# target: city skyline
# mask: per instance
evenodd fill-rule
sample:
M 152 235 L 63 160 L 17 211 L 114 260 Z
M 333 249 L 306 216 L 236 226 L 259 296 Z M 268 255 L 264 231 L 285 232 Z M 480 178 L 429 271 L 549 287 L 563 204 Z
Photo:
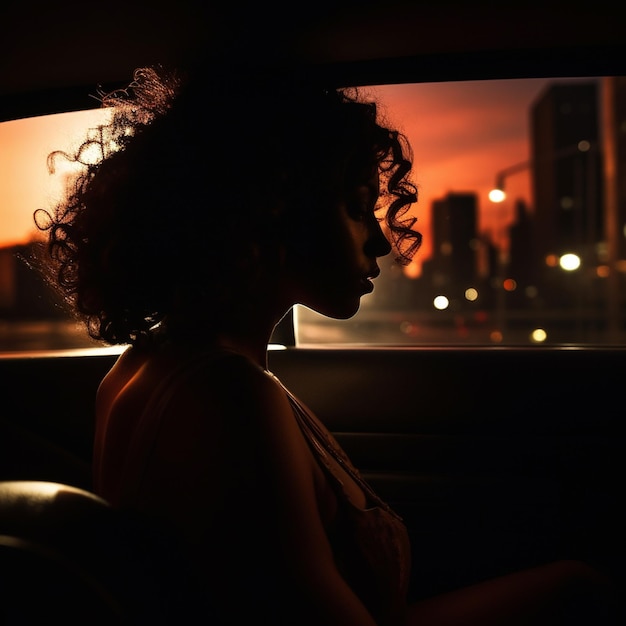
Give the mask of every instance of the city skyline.
M 413 210 L 425 240 L 417 259 L 418 266 L 431 256 L 431 208 L 433 202 L 451 192 L 476 193 L 478 200 L 478 227 L 481 232 L 503 230 L 512 221 L 514 202 L 520 197 L 532 206 L 528 171 L 522 171 L 506 181 L 510 199 L 502 205 L 494 205 L 486 198 L 498 171 L 529 159 L 529 110 L 532 103 L 550 82 L 588 79 L 514 79 L 508 80 L 395 85 L 388 85 L 363 88 L 381 103 L 383 113 L 408 136 L 414 153 L 414 178 L 419 190 L 419 201 Z M 82 135 L 84 129 L 96 124 L 103 112 L 96 110 L 0 124 L 0 247 L 24 243 L 38 234 L 32 220 L 32 213 L 37 208 L 49 206 L 61 187 L 46 171 L 46 156 L 51 150 L 68 147 Z
M 478 232 L 501 242 L 508 228 L 514 221 L 517 200 L 522 200 L 533 211 L 530 168 L 522 167 L 506 179 L 507 200 L 497 205 L 489 200 L 488 195 L 495 184 L 498 172 L 520 164 L 530 163 L 530 109 L 552 83 L 589 82 L 590 78 L 550 78 L 450 82 L 383 86 L 374 89 L 386 104 L 392 121 L 402 127 L 412 145 L 414 153 L 414 176 L 419 188 L 419 199 L 415 212 L 418 222 L 425 235 L 423 247 L 418 256 L 419 266 L 432 256 L 432 205 L 452 193 L 475 193 L 477 198 Z

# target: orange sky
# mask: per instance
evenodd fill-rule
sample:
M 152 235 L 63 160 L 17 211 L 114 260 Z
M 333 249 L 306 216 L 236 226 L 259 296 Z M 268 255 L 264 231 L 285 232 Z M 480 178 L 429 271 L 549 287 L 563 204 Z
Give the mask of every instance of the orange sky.
M 84 129 L 95 125 L 103 116 L 103 111 L 97 110 L 40 117 L 40 118 L 17 120 L 0 124 L 0 247 L 26 242 L 39 234 L 33 223 L 32 215 L 35 209 L 48 207 L 61 191 L 62 171 L 53 176 L 49 175 L 46 163 L 47 154 L 54 150 L 70 148 L 81 135 Z
M 530 202 L 530 190 L 528 171 L 523 171 L 506 179 L 508 198 L 502 205 L 494 205 L 486 196 L 495 184 L 496 172 L 529 159 L 529 107 L 548 82 L 542 79 L 532 80 L 478 81 L 458 83 L 437 83 L 425 85 L 393 85 L 375 89 L 387 106 L 388 115 L 393 123 L 397 123 L 407 135 L 414 151 L 414 179 L 418 185 L 419 199 L 415 212 L 418 218 L 418 226 L 424 235 L 423 247 L 417 257 L 427 258 L 431 250 L 430 227 L 430 213 L 432 201 L 443 197 L 449 192 L 475 192 L 478 198 L 479 228 L 497 235 L 512 216 L 514 199 L 521 197 Z
M 418 255 L 422 260 L 430 254 L 430 208 L 432 200 L 443 197 L 448 192 L 476 192 L 479 198 L 480 228 L 496 228 L 502 228 L 502 219 L 511 213 L 515 197 L 528 197 L 528 175 L 522 172 L 506 179 L 511 198 L 502 205 L 494 205 L 486 198 L 498 171 L 528 159 L 528 108 L 549 81 L 544 79 L 518 80 L 381 86 L 367 89 L 381 102 L 391 123 L 401 128 L 408 136 L 414 151 L 414 177 L 420 196 L 415 212 L 419 219 L 418 225 L 424 236 L 423 249 Z M 71 146 L 82 129 L 95 125 L 102 110 L 74 114 L 66 114 L 33 120 L 20 120 L 0 124 L 0 247 L 28 241 L 36 232 L 32 220 L 33 209 L 48 205 L 60 188 L 61 176 L 49 177 L 46 167 L 46 155 L 52 150 Z

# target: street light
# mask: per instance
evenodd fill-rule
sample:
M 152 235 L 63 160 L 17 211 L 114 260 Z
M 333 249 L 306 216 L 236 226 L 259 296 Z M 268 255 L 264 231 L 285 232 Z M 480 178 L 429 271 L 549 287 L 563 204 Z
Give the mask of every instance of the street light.
M 506 198 L 505 185 L 505 179 L 512 174 L 531 168 L 535 162 L 547 162 L 557 160 L 564 157 L 571 156 L 590 151 L 596 146 L 589 141 L 583 139 L 575 144 L 568 146 L 549 155 L 536 160 L 528 160 L 522 161 L 501 170 L 496 175 L 495 187 L 488 194 L 491 201 L 497 203 L 501 202 Z
M 595 244 L 600 240 L 601 233 L 596 232 L 596 219 L 595 211 L 597 207 L 595 170 L 594 156 L 600 148 L 598 142 L 583 139 L 565 147 L 529 160 L 519 162 L 497 172 L 495 178 L 495 185 L 488 195 L 490 202 L 501 203 L 506 199 L 505 183 L 507 177 L 524 170 L 533 169 L 544 164 L 553 163 L 565 158 L 573 158 L 572 165 L 574 173 L 574 186 L 572 198 L 562 198 L 571 200 L 571 206 L 577 210 L 574 216 L 575 222 L 572 227 L 576 229 L 567 240 L 563 239 L 561 243 L 571 244 L 575 241 L 578 247 L 577 254 L 559 254 L 559 264 L 568 274 L 579 268 L 582 262 L 586 264 L 596 262 Z M 583 286 L 579 285 L 577 290 L 578 296 L 578 311 L 579 333 L 582 337 L 583 321 Z M 498 304 L 503 308 L 499 312 L 504 319 L 504 294 L 497 292 L 501 300 Z M 585 152 L 589 154 L 586 160 L 581 160 Z M 557 172 L 553 171 L 553 176 L 557 177 Z M 565 210 L 565 203 L 560 206 Z
M 532 161 L 526 160 L 513 165 L 499 171 L 496 175 L 495 187 L 488 194 L 490 200 L 495 203 L 500 203 L 506 198 L 505 185 L 505 181 L 506 177 L 517 172 L 527 169 L 532 165 Z

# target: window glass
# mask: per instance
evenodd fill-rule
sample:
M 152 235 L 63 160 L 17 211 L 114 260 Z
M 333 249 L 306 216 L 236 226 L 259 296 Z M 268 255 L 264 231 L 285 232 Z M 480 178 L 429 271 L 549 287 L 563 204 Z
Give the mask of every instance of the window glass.
M 407 135 L 414 151 L 413 177 L 420 199 L 413 209 L 424 242 L 410 266 L 396 266 L 392 254 L 380 260 L 382 275 L 376 280 L 374 292 L 364 297 L 360 312 L 351 320 L 330 320 L 299 306 L 294 311 L 295 340 L 298 346 L 353 345 L 619 345 L 625 344 L 624 284 L 626 273 L 626 81 L 623 77 L 500 80 L 375 86 L 362 89 L 378 101 L 384 115 Z M 61 190 L 66 170 L 60 165 L 54 175 L 47 172 L 46 157 L 52 150 L 70 149 L 86 130 L 103 122 L 106 111 L 95 110 L 0 123 L 0 352 L 98 347 L 71 318 L 38 276 L 21 259 L 42 235 L 35 229 L 32 216 L 36 208 L 48 207 Z M 499 187 L 501 199 L 489 194 Z
M 414 181 L 418 184 L 419 200 L 413 209 L 425 241 L 413 262 L 406 268 L 395 265 L 391 256 L 380 260 L 382 272 L 371 295 L 365 297 L 358 315 L 347 321 L 328 320 L 300 306 L 294 311 L 297 345 L 355 344 L 410 345 L 624 345 L 624 286 L 626 267 L 626 78 L 605 78 L 531 79 L 381 86 L 371 89 L 392 123 L 402 128 L 414 149 Z
M 0 123 L 0 257 L 0 352 L 82 349 L 100 348 L 101 344 L 92 341 L 86 334 L 84 327 L 70 317 L 67 310 L 51 288 L 46 286 L 39 274 L 28 265 L 27 260 L 31 255 L 32 247 L 42 240 L 42 234 L 35 226 L 33 214 L 38 208 L 50 208 L 61 196 L 65 179 L 72 170 L 72 163 L 62 158 L 56 159 L 54 173 L 48 170 L 47 155 L 56 150 L 72 151 L 88 130 L 107 120 L 108 112 L 102 109 L 91 110 L 22 119 Z

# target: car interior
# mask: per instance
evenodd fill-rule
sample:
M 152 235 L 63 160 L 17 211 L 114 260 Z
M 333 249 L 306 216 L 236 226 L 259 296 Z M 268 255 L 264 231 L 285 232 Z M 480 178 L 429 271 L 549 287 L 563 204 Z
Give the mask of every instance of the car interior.
M 599 342 L 563 342 L 546 345 L 402 343 L 306 343 L 298 340 L 297 313 L 286 317 L 275 333 L 269 368 L 325 422 L 372 486 L 406 520 L 413 547 L 412 599 L 423 598 L 533 564 L 570 556 L 598 562 L 623 581 L 626 520 L 621 500 L 626 464 L 623 428 L 626 345 L 626 282 L 620 272 L 616 339 Z M 617 7 L 602 2 L 581 6 L 564 2 L 512 4 L 401 1 L 321 2 L 276 6 L 260 3 L 216 7 L 200 0 L 178 0 L 164 5 L 130 1 L 115 7 L 94 3 L 46 3 L 35 0 L 29 3 L 4 3 L 0 9 L 0 123 L 98 107 L 92 94 L 126 85 L 135 68 L 153 63 L 183 62 L 208 54 L 218 71 L 236 72 L 243 66 L 269 72 L 309 72 L 338 87 L 562 77 L 626 77 L 626 39 Z M 173 538 L 144 520 L 120 516 L 90 490 L 95 391 L 120 351 L 86 344 L 72 349 L 0 349 L 0 620 L 9 625 L 55 616 L 67 623 L 178 623 L 192 604 Z M 626 97 L 622 101 L 617 177 L 619 222 L 626 223 Z M 155 588 L 163 604 L 154 608 Z M 93 536 L 107 538 L 96 546 Z

